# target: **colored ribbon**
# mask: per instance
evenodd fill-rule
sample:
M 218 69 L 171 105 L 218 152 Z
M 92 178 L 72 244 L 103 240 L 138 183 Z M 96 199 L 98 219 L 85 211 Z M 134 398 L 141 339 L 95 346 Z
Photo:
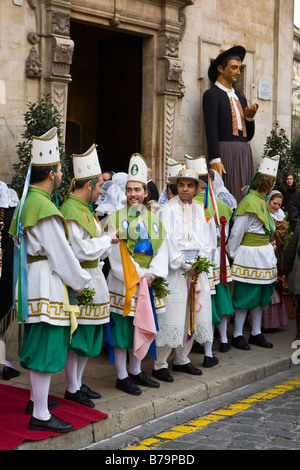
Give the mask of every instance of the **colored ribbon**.
M 227 284 L 226 259 L 225 242 L 226 235 L 225 237 L 225 228 L 227 221 L 227 220 L 223 215 L 220 219 L 221 227 L 221 237 L 220 258 L 220 284 L 223 285 Z
M 130 313 L 132 296 L 133 297 L 137 290 L 137 285 L 140 281 L 140 278 L 137 272 L 133 262 L 131 258 L 125 243 L 121 239 L 119 245 L 120 250 L 123 268 L 125 285 L 125 298 L 123 312 L 124 317 Z
M 188 324 L 187 337 L 187 341 L 191 340 L 193 335 L 196 331 L 196 321 L 195 312 L 201 309 L 202 306 L 200 300 L 201 287 L 199 277 L 195 283 L 189 276 L 187 281 L 188 291 Z
M 14 258 L 13 279 L 14 285 L 13 304 L 13 308 L 16 308 L 15 299 L 15 291 L 17 285 L 18 287 L 18 322 L 27 321 L 28 317 L 28 294 L 27 271 L 27 251 L 24 236 L 24 228 L 22 223 L 20 220 L 22 211 L 28 191 L 31 176 L 32 166 L 32 162 L 30 162 L 25 181 L 22 195 L 19 206 L 16 210 L 16 229 L 14 235 L 16 239 L 14 249 Z

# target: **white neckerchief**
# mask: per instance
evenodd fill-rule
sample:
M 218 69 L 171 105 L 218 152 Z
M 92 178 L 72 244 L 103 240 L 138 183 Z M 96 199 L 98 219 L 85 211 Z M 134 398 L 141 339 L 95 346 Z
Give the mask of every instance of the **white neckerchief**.
M 193 207 L 192 209 L 193 204 L 191 203 L 185 202 L 187 203 L 182 202 L 178 196 L 178 200 L 183 212 L 183 216 L 184 224 L 187 229 L 187 234 L 188 240 L 192 240 L 193 226 Z
M 237 106 L 236 101 L 239 101 L 239 98 L 237 96 L 233 87 L 230 89 L 226 87 L 222 84 L 216 80 L 215 85 L 218 87 L 226 93 L 227 93 L 229 99 L 232 98 L 233 98 L 233 103 L 235 108 L 238 126 L 238 129 L 242 131 L 242 122 L 241 118 L 240 113 Z

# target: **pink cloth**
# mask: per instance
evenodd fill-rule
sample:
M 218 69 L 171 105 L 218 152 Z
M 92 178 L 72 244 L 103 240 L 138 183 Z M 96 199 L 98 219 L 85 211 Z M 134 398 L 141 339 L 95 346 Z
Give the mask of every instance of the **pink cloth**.
M 201 300 L 201 286 L 199 278 L 199 276 L 195 285 L 195 311 L 199 311 L 202 307 Z M 191 283 L 191 278 L 190 275 L 187 279 L 188 288 L 188 292 L 190 291 Z
M 142 279 L 139 284 L 139 289 L 137 299 L 137 303 L 135 311 L 133 323 L 135 327 L 134 330 L 134 354 L 138 359 L 142 360 L 146 355 L 153 340 L 156 338 L 157 334 L 155 322 L 149 292 L 147 281 L 146 279 Z

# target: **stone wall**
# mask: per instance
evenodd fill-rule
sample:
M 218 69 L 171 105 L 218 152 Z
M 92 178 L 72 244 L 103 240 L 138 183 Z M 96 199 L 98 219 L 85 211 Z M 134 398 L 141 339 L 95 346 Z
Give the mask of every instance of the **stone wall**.
M 16 145 L 21 139 L 24 113 L 28 102 L 35 102 L 42 93 L 50 91 L 57 106 L 65 119 L 66 113 L 68 84 L 71 78 L 68 74 L 72 58 L 72 42 L 69 35 L 68 24 L 70 19 L 143 36 L 143 43 L 142 152 L 154 171 L 154 177 L 160 188 L 164 183 L 166 158 L 183 159 L 185 152 L 194 157 L 206 152 L 201 105 L 203 92 L 210 86 L 207 76 L 209 63 L 219 52 L 236 44 L 244 45 L 247 52 L 244 63 L 243 80 L 243 90 L 250 102 L 259 104 L 255 136 L 251 143 L 255 161 L 259 163 L 265 141 L 271 130 L 273 122 L 277 119 L 290 137 L 291 131 L 291 112 L 293 41 L 293 0 L 239 0 L 233 4 L 228 1 L 210 0 L 7 0 L 0 2 L 0 56 L 1 60 L 0 89 L 0 178 L 8 183 L 12 179 L 12 163 L 16 161 Z

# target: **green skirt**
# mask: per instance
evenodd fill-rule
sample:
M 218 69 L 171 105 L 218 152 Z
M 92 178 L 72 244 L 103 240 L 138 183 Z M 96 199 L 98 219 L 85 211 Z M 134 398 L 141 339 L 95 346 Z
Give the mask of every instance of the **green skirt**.
M 68 350 L 70 335 L 70 326 L 55 326 L 41 321 L 40 323 L 24 324 L 24 331 L 23 344 L 20 355 L 20 364 L 22 368 L 38 371 L 44 373 L 56 373 L 64 368 Z
M 274 283 L 265 285 L 259 284 L 254 284 L 244 283 L 239 281 L 235 281 L 235 282 L 232 300 L 234 309 L 243 309 L 252 310 L 259 306 L 264 307 L 272 302 L 272 296 L 274 289 Z
M 117 347 L 127 349 L 133 349 L 134 343 L 134 328 L 133 321 L 134 317 L 128 317 L 130 316 L 123 317 L 122 315 L 111 312 L 111 316 L 115 325 L 111 328 L 114 347 Z
M 230 290 L 228 284 L 224 285 L 218 284 L 216 286 L 216 294 L 211 296 L 212 302 L 212 317 L 213 325 L 217 325 L 221 322 L 220 317 L 225 316 L 230 316 L 234 314 L 234 310 Z
M 77 329 L 71 340 L 71 344 L 69 344 L 69 349 L 72 349 L 78 356 L 83 357 L 95 357 L 99 355 L 101 351 L 103 343 L 103 325 L 83 325 L 79 324 Z

